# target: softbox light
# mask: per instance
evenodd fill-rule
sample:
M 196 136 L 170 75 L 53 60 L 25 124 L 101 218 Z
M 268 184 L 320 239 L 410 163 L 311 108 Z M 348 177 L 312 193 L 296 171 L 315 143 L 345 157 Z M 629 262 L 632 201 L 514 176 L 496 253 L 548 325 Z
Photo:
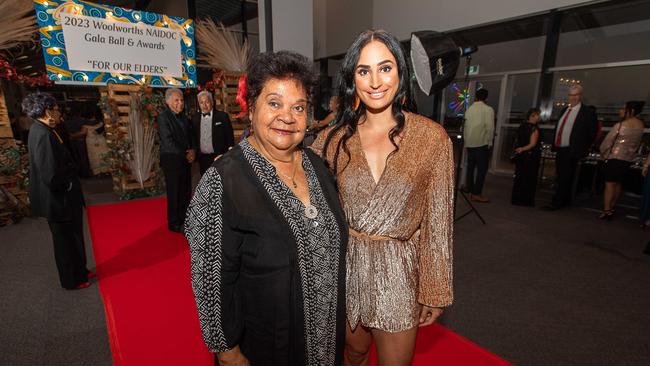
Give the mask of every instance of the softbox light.
M 440 90 L 449 84 L 454 79 L 460 61 L 461 51 L 452 39 L 443 33 L 432 31 L 418 31 L 411 34 L 411 44 L 410 55 L 416 79 L 421 90 L 428 95 L 435 91 Z

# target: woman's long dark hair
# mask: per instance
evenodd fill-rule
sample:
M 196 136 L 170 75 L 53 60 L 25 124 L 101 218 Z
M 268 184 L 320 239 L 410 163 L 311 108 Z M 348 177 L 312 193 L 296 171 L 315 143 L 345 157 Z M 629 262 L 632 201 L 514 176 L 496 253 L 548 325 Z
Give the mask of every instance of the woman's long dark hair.
M 405 120 L 404 111 L 410 111 L 411 96 L 409 70 L 403 50 L 398 40 L 391 34 L 383 30 L 374 30 L 370 29 L 363 32 L 357 37 L 349 48 L 343 60 L 340 71 L 339 102 L 335 126 L 329 133 L 325 140 L 322 155 L 325 161 L 329 145 L 332 139 L 340 130 L 344 129 L 344 134 L 338 141 L 330 168 L 336 177 L 338 170 L 338 159 L 341 148 L 346 153 L 349 162 L 350 155 L 347 145 L 348 141 L 356 131 L 360 119 L 366 112 L 365 105 L 360 101 L 359 106 L 355 111 L 355 102 L 357 97 L 354 79 L 355 72 L 362 49 L 372 41 L 378 41 L 384 44 L 396 59 L 399 78 L 398 90 L 392 102 L 392 114 L 398 124 L 389 132 L 389 138 L 395 147 L 394 154 L 399 148 L 394 139 L 403 131 Z
M 627 101 L 625 104 L 625 115 L 624 119 L 638 116 L 642 111 L 645 104 L 645 102 L 643 101 Z

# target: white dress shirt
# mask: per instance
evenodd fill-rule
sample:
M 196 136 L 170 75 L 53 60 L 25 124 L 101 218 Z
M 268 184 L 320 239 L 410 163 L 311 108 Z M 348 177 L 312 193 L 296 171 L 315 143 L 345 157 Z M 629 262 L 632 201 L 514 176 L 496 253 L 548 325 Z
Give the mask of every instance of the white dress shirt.
M 562 130 L 561 142 L 559 147 L 570 147 L 570 138 L 573 127 L 578 113 L 581 107 L 581 103 L 576 104 L 578 105 L 568 108 L 559 120 L 554 141 L 556 141 L 561 128 L 562 122 L 567 114 L 569 113 L 568 117 L 564 126 Z
M 200 133 L 200 149 L 201 153 L 206 154 L 210 154 L 214 153 L 213 145 L 212 140 L 212 117 L 213 113 L 212 110 L 209 114 L 205 115 L 203 113 L 201 114 Z

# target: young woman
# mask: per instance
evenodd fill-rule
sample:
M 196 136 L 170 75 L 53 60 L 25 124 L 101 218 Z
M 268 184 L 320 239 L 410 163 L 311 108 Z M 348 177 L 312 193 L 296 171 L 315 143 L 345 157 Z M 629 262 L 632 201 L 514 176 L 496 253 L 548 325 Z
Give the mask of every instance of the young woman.
M 640 101 L 629 101 L 620 109 L 619 114 L 621 121 L 613 126 L 603 141 L 600 147 L 600 151 L 602 156 L 605 160 L 603 172 L 605 181 L 604 202 L 603 212 L 597 217 L 600 219 L 610 220 L 614 214 L 614 208 L 622 190 L 622 183 L 623 176 L 626 170 L 632 163 L 636 156 L 636 152 L 641 142 L 644 131 L 644 123 L 638 117 L 644 107 L 644 102 Z
M 512 205 L 535 206 L 535 195 L 538 173 L 540 164 L 541 154 L 538 123 L 540 119 L 541 111 L 537 108 L 531 108 L 526 115 L 526 121 L 522 123 L 518 129 L 517 136 L 517 143 L 515 149 L 515 173 L 511 198 Z
M 335 125 L 320 135 L 312 148 L 320 152 L 337 178 L 340 198 L 350 229 L 350 236 L 347 253 L 346 299 L 347 303 L 346 365 L 367 365 L 369 348 L 374 338 L 380 365 L 410 365 L 414 351 L 417 327 L 431 324 L 452 301 L 453 158 L 451 143 L 444 129 L 438 124 L 424 117 L 406 111 L 409 95 L 409 77 L 405 57 L 398 41 L 392 35 L 380 30 L 368 30 L 359 35 L 347 52 L 341 68 L 340 104 Z

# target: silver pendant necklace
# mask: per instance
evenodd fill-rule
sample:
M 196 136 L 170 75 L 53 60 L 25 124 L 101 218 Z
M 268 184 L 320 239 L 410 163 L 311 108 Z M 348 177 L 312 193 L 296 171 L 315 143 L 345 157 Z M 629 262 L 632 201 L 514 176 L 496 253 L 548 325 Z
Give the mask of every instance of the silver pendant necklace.
M 318 212 L 317 208 L 310 203 L 305 207 L 304 212 L 305 216 L 310 219 L 314 219 L 317 217 L 318 213 Z
M 296 168 L 296 163 L 295 165 L 296 159 L 294 154 L 292 161 L 293 168 L 292 175 L 290 176 L 280 171 L 279 169 L 275 168 L 276 172 L 290 180 L 292 185 L 295 190 L 298 186 L 295 180 Z M 309 219 L 315 219 L 318 214 L 318 209 L 310 203 L 304 207 L 304 215 Z M 257 150 L 260 151 L 262 150 Z

